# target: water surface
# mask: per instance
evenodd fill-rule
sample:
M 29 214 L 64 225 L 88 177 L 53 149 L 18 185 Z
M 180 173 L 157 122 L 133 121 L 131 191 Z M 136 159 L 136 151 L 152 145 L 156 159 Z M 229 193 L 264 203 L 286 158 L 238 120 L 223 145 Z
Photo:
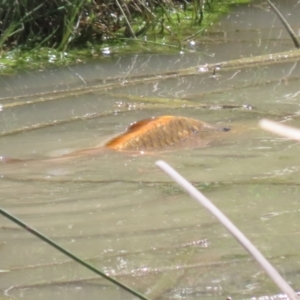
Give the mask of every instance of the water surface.
M 204 193 L 246 234 L 296 290 L 300 287 L 299 268 L 299 203 L 298 199 L 300 178 L 298 156 L 298 143 L 274 136 L 259 129 L 257 125 L 260 118 L 267 118 L 300 127 L 299 112 L 300 67 L 294 62 L 222 72 L 218 74 L 201 74 L 129 84 L 131 76 L 157 74 L 197 65 L 293 49 L 293 44 L 272 12 L 259 0 L 248 6 L 236 7 L 233 12 L 214 25 L 203 41 L 196 41 L 195 49 L 184 53 L 160 55 L 150 54 L 116 57 L 67 68 L 23 73 L 1 79 L 0 154 L 23 159 L 29 158 L 37 161 L 1 166 L 0 194 L 1 206 L 108 274 L 154 299 L 224 299 L 228 296 L 238 299 L 278 294 L 277 288 L 237 242 L 201 207 L 189 197 L 155 166 L 155 160 L 162 159 L 167 161 Z M 1 216 L 0 223 L 0 248 L 1 258 L 0 289 L 2 297 L 32 299 L 85 299 L 134 299 L 130 295 L 84 269 Z M 211 147 L 153 154 L 148 156 L 106 152 L 94 157 L 77 158 L 66 162 L 47 162 L 42 159 L 98 144 L 125 130 L 130 123 L 145 118 L 167 114 L 181 115 L 232 128 L 225 138 L 217 141 Z M 296 31 L 300 4 L 290 0 L 275 2 Z M 114 88 L 106 89 L 100 88 L 109 83 L 115 84 Z M 223 104 L 233 108 L 219 109 Z M 37 124 L 39 129 L 31 130 Z M 67 91 L 62 97 L 61 91 Z

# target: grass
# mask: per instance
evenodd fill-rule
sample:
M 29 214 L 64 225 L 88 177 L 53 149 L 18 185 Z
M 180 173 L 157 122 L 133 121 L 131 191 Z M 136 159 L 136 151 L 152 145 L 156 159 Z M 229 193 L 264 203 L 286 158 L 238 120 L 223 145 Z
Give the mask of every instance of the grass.
M 0 28 L 0 73 L 9 73 L 21 68 L 42 68 L 51 64 L 64 65 L 76 62 L 97 56 L 102 56 L 103 48 L 109 47 L 113 53 L 130 51 L 135 52 L 156 52 L 176 49 L 177 51 L 184 49 L 186 40 L 199 34 L 220 16 L 229 10 L 230 5 L 234 3 L 249 2 L 249 0 L 226 0 L 220 1 L 206 0 L 204 5 L 203 0 L 156 0 L 147 2 L 140 0 L 72 0 L 55 0 L 51 1 L 29 0 L 17 1 L 15 6 L 10 5 L 10 1 L 2 1 L 2 8 L 0 12 L 0 18 L 2 22 Z

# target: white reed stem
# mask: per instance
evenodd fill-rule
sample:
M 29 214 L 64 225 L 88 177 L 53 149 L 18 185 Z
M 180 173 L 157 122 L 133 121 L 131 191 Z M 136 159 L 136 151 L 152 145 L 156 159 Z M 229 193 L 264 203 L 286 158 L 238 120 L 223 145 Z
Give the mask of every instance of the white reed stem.
M 278 123 L 265 119 L 264 119 L 260 121 L 259 124 L 261 128 L 271 132 L 279 135 L 285 137 L 296 140 L 300 140 L 300 130 L 289 126 Z
M 283 292 L 288 296 L 290 300 L 299 300 L 296 293 L 277 271 L 268 261 L 257 249 L 245 236 L 215 205 L 191 184 L 169 165 L 163 161 L 157 161 L 156 165 L 160 168 L 166 173 L 178 184 L 193 198 L 205 207 L 212 215 L 216 217 L 249 253 L 253 256 L 279 288 Z

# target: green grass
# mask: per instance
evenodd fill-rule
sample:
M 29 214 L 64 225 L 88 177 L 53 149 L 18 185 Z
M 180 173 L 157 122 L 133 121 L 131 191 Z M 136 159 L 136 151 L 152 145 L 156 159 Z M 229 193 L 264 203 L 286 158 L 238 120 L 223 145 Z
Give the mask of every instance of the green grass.
M 199 0 L 191 0 L 187 2 L 179 2 L 167 0 L 158 0 L 150 2 L 149 6 L 144 6 L 143 1 L 114 0 L 76 0 L 72 1 L 64 0 L 43 1 L 37 0 L 18 1 L 16 6 L 11 6 L 9 1 L 2 2 L 3 8 L 0 12 L 0 17 L 3 21 L 0 30 L 0 73 L 10 73 L 22 68 L 42 68 L 54 65 L 66 65 L 105 55 L 102 50 L 109 47 L 110 53 L 143 52 L 178 51 L 184 49 L 186 40 L 208 27 L 219 18 L 221 14 L 227 13 L 233 3 L 245 3 L 249 0 L 238 0 L 208 1 L 209 5 L 199 7 Z

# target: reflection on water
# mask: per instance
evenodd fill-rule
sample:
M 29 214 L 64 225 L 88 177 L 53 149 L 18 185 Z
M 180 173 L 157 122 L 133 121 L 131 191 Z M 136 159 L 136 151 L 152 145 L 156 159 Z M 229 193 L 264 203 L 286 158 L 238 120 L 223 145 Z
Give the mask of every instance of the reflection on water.
M 107 273 L 154 299 L 223 299 L 228 296 L 239 298 L 277 294 L 278 290 L 248 255 L 213 218 L 154 166 L 156 159 L 164 159 L 191 181 L 231 218 L 270 260 L 296 289 L 300 286 L 298 254 L 299 184 L 298 144 L 261 131 L 257 127 L 258 120 L 265 117 L 275 120 L 286 120 L 290 124 L 300 127 L 299 112 L 299 79 L 300 69 L 297 62 L 223 72 L 217 75 L 185 76 L 130 85 L 126 83 L 131 75 L 151 74 L 244 56 L 261 54 L 290 49 L 292 45 L 274 16 L 258 2 L 249 7 L 238 8 L 206 35 L 212 40 L 203 45 L 204 55 L 189 53 L 177 55 L 142 55 L 121 57 L 66 69 L 21 74 L 0 80 L 2 98 L 0 154 L 18 158 L 34 158 L 38 160 L 1 166 L 0 197 L 2 206 L 65 247 Z M 2 257 L 0 271 L 0 288 L 2 296 L 30 299 L 83 299 L 88 295 L 92 299 L 133 299 L 133 297 L 79 266 L 1 216 L 0 223 L 0 252 Z M 93 157 L 78 158 L 65 162 L 51 162 L 40 159 L 102 143 L 115 134 L 123 131 L 131 123 L 140 119 L 167 114 L 182 115 L 233 128 L 225 139 L 215 141 L 214 146 L 200 149 L 191 149 L 141 156 L 109 152 Z M 292 15 L 296 15 L 297 1 L 281 1 L 281 8 L 286 11 L 285 5 L 294 5 L 289 21 L 295 25 Z M 102 90 L 103 80 L 115 77 L 114 88 Z M 18 133 L 18 129 L 36 125 L 40 128 Z M 220 29 L 228 33 L 222 41 L 218 36 Z M 226 103 L 228 109 L 216 109 Z M 202 108 L 203 103 L 215 109 Z M 247 104 L 253 109 L 242 108 Z M 66 94 L 58 93 L 68 89 Z

